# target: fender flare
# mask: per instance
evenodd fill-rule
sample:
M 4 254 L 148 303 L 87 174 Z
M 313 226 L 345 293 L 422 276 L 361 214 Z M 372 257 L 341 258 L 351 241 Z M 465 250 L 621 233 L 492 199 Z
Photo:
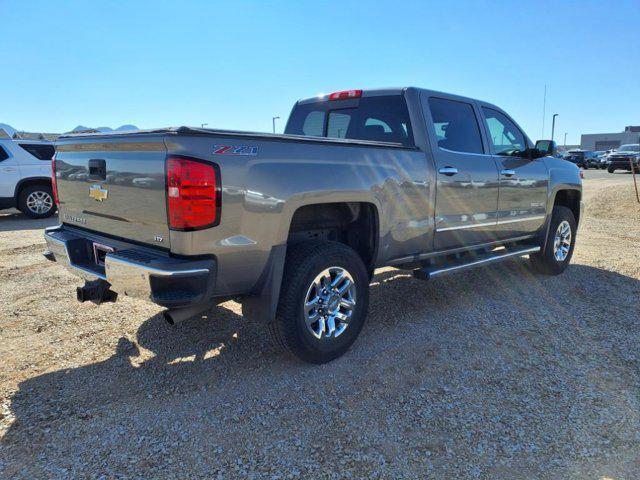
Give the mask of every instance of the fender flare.
M 51 187 L 51 177 L 36 176 L 38 177 L 27 177 L 19 180 L 16 185 L 14 192 L 14 197 L 17 203 L 20 190 L 27 184 L 47 184 Z

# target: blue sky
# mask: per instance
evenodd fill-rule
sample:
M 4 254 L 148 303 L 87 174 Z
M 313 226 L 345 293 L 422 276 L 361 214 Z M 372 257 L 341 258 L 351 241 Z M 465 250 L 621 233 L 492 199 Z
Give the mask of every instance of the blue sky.
M 534 140 L 542 136 L 542 104 L 544 85 L 548 84 L 546 137 L 550 136 L 551 113 L 559 113 L 555 137 L 562 143 L 563 132 L 568 132 L 568 143 L 578 143 L 580 133 L 621 131 L 625 125 L 640 124 L 640 2 L 536 2 L 532 1 L 464 2 L 367 2 L 341 1 L 242 2 L 140 1 L 116 2 L 0 0 L 1 48 L 0 121 L 30 131 L 67 131 L 78 125 L 115 127 L 130 122 L 142 128 L 207 123 L 210 127 L 270 131 L 273 115 L 281 115 L 280 131 L 295 99 L 343 89 L 414 85 L 480 98 L 500 105 L 514 117 Z

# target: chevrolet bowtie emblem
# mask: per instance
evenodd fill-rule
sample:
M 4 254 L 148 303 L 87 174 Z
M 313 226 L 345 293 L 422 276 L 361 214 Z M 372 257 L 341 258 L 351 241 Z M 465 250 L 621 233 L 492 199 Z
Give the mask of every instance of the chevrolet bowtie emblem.
M 107 199 L 108 195 L 108 190 L 104 188 L 102 188 L 102 186 L 98 184 L 95 184 L 90 186 L 89 191 L 90 189 L 89 195 L 92 199 L 93 198 L 98 201 L 101 202 Z

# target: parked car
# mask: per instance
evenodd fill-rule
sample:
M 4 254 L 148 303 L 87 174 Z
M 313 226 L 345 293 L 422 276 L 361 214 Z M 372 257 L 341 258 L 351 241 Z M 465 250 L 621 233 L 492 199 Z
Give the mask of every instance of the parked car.
M 596 168 L 599 166 L 595 156 L 595 152 L 590 151 L 578 150 L 569 150 L 563 157 L 563 159 L 567 160 L 577 165 L 578 167 L 586 169 L 592 168 Z
M 616 151 L 611 153 L 608 158 L 610 163 L 607 168 L 608 173 L 612 173 L 618 170 L 632 171 L 632 165 L 635 172 L 640 172 L 640 144 L 627 144 L 619 147 Z
M 552 157 L 556 145 L 550 141 L 531 142 L 520 127 L 501 108 L 478 100 L 416 88 L 344 91 L 296 102 L 283 135 L 179 127 L 119 134 L 70 135 L 59 138 L 53 178 L 60 203 L 62 225 L 45 230 L 48 259 L 60 262 L 87 282 L 75 292 L 79 301 L 115 301 L 119 293 L 144 298 L 166 307 L 165 320 L 174 324 L 231 298 L 240 301 L 246 318 L 265 324 L 274 341 L 307 362 L 323 363 L 342 355 L 357 338 L 367 315 L 370 282 L 375 268 L 389 266 L 406 269 L 422 280 L 527 254 L 536 272 L 559 275 L 570 263 L 582 210 L 580 172 L 576 166 Z M 131 183 L 124 186 L 105 178 L 107 173 L 162 178 L 162 185 Z M 79 167 L 90 173 L 87 180 L 63 175 L 66 169 Z
M 606 169 L 608 165 L 606 154 L 607 154 L 607 151 L 595 151 L 594 154 L 594 168 L 602 169 Z
M 17 208 L 26 215 L 32 218 L 44 218 L 53 215 L 56 210 L 51 183 L 51 160 L 55 152 L 53 143 L 45 141 L 22 140 L 2 137 L 0 141 L 0 209 Z

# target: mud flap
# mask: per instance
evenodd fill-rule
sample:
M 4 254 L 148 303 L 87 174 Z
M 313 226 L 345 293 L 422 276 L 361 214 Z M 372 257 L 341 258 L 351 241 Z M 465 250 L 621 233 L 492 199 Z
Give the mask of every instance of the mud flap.
M 254 289 L 256 294 L 244 297 L 241 301 L 243 316 L 248 320 L 255 322 L 264 323 L 272 322 L 275 318 L 279 297 L 286 255 L 286 245 L 277 245 L 272 248 L 266 268 L 257 283 Z

